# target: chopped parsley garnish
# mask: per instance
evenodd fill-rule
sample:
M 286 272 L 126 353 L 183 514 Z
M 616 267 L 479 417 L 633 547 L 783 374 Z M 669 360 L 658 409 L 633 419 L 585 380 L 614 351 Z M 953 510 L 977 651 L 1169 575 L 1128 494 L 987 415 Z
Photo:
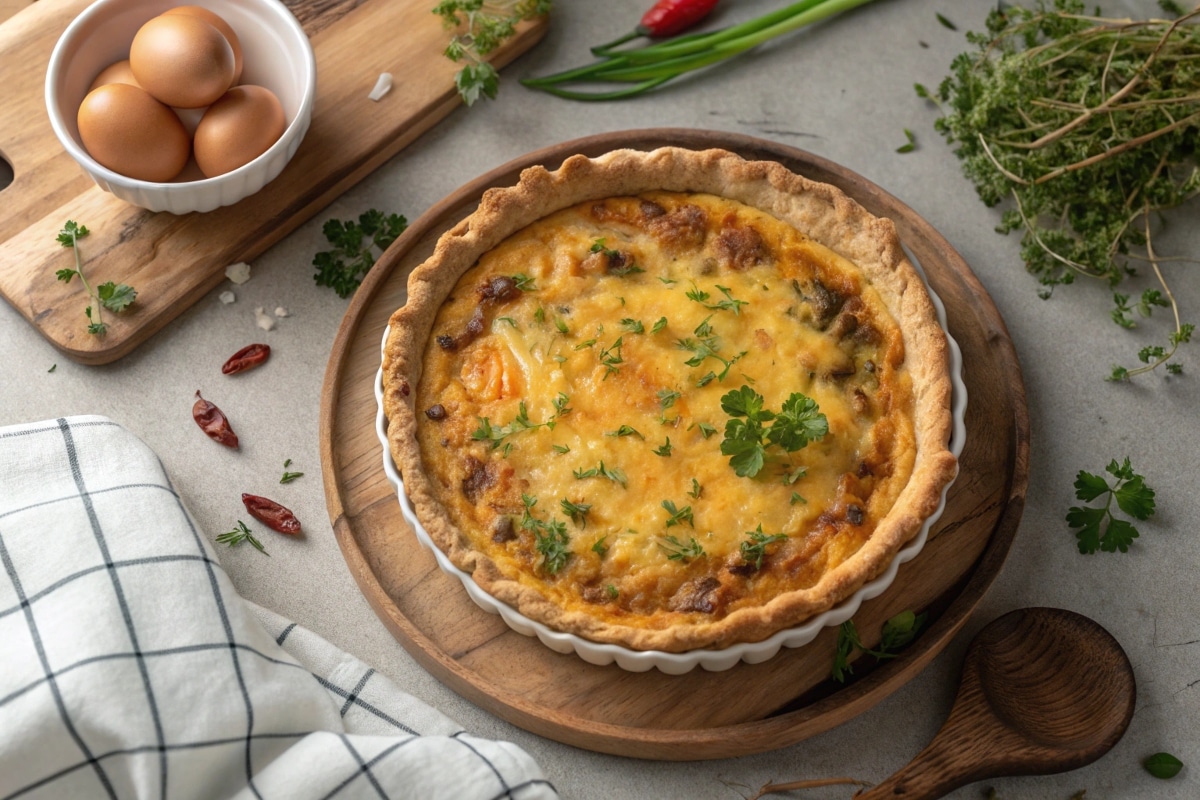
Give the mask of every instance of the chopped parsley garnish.
M 726 310 L 731 311 L 736 315 L 740 315 L 740 306 L 748 305 L 748 301 L 738 300 L 731 295 L 731 288 L 719 285 L 715 286 L 726 298 L 711 304 L 707 302 L 711 296 L 709 292 L 701 290 L 693 284 L 693 289 L 688 291 L 685 296 L 711 310 Z
M 660 538 L 657 543 L 666 552 L 668 560 L 681 560 L 686 562 L 693 558 L 697 558 L 705 555 L 703 548 L 695 538 L 691 536 L 688 543 L 684 543 L 671 534 Z
M 623 337 L 618 337 L 609 348 L 602 348 L 599 352 L 599 360 L 606 368 L 605 379 L 610 375 L 618 372 L 620 364 L 624 363 L 621 351 L 623 344 Z
M 532 423 L 529 418 L 524 401 L 519 404 L 519 410 L 517 415 L 509 424 L 501 426 L 494 426 L 488 417 L 478 417 L 480 425 L 472 434 L 473 440 L 490 442 L 493 450 L 499 448 L 504 439 L 522 431 L 533 429 L 544 426 L 553 429 L 555 422 L 553 417 L 543 423 Z
M 702 492 L 702 487 L 696 478 L 691 478 L 692 489 L 686 494 L 694 499 L 699 499 Z
M 670 442 L 669 435 L 663 445 L 653 450 L 656 455 L 666 457 L 670 456 L 673 450 L 673 447 Z
M 740 543 L 740 552 L 744 561 L 748 564 L 753 563 L 756 570 L 761 569 L 763 559 L 766 553 L 766 547 L 772 543 L 786 540 L 787 536 L 781 533 L 768 535 L 763 533 L 761 523 L 754 532 L 745 532 L 748 539 Z
M 561 509 L 565 515 L 582 528 L 586 528 L 586 518 L 592 506 L 586 503 L 575 503 L 566 498 L 562 498 L 560 502 Z
M 645 437 L 638 431 L 629 425 L 623 423 L 619 428 L 613 431 L 606 432 L 605 436 L 618 437 L 616 438 L 631 436 L 644 440 Z
M 700 385 L 704 385 L 714 379 L 721 381 L 725 378 L 733 364 L 745 355 L 746 350 L 738 354 L 731 359 L 727 359 L 719 354 L 720 341 L 713 331 L 708 317 L 697 326 L 693 332 L 697 338 L 687 338 L 676 341 L 679 349 L 690 351 L 693 355 L 683 363 L 689 366 L 698 366 L 709 358 L 714 358 L 723 364 L 724 368 L 719 374 L 711 373 L 703 379 Z
M 655 322 L 651 329 L 651 333 L 657 333 L 666 328 L 668 321 L 665 315 Z
M 569 540 L 564 522 L 556 519 L 546 521 L 540 520 L 533 516 L 532 509 L 538 502 L 537 498 L 522 493 L 522 499 L 525 509 L 520 525 L 522 529 L 534 532 L 536 550 L 543 556 L 542 566 L 549 574 L 555 574 L 563 568 L 570 557 Z
M 586 469 L 578 469 L 574 470 L 573 474 L 575 478 L 580 480 L 598 477 L 603 477 L 620 484 L 623 488 L 627 486 L 627 478 L 623 470 L 617 469 L 611 469 L 606 467 L 603 461 L 600 461 L 597 467 Z
M 621 320 L 621 325 L 629 332 L 637 334 L 644 334 L 645 330 L 644 325 L 641 321 L 631 318 L 625 318 Z
M 597 553 L 602 559 L 609 549 L 605 544 L 605 540 L 607 539 L 607 534 L 603 535 L 592 545 L 591 550 L 596 553 Z
M 693 527 L 693 514 L 691 506 L 686 506 L 682 508 L 677 508 L 674 502 L 670 500 L 663 500 L 660 505 L 668 512 L 669 516 L 665 523 L 665 527 L 669 528 L 677 525 L 686 524 Z

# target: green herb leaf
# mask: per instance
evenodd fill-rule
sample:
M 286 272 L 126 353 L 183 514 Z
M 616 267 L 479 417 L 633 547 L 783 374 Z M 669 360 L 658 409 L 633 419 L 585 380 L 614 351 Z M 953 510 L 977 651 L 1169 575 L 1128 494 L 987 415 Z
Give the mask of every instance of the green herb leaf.
M 405 216 L 394 214 L 386 215 L 375 209 L 370 209 L 359 216 L 357 221 L 330 219 L 325 222 L 322 229 L 326 239 L 333 249 L 316 253 L 311 264 L 317 269 L 313 277 L 316 285 L 330 287 L 341 297 L 345 298 L 352 294 L 375 263 L 375 251 L 382 252 L 408 227 Z
M 1131 305 L 1129 293 L 1115 293 L 1111 320 L 1125 328 L 1135 327 L 1134 312 L 1146 317 L 1156 307 L 1171 307 L 1174 326 L 1166 344 L 1138 347 L 1138 366 L 1114 366 L 1106 379 L 1123 382 L 1163 366 L 1168 376 L 1181 374 L 1176 349 L 1188 335 L 1179 308 L 1153 246 L 1153 222 L 1165 210 L 1179 207 L 1200 193 L 1200 182 L 1194 178 L 1194 146 L 1189 143 L 1200 129 L 1200 72 L 1178 76 L 1175 60 L 1189 57 L 1200 48 L 1200 26 L 1155 18 L 1132 22 L 1139 35 L 1127 36 L 1129 21 L 1092 15 L 1082 0 L 1056 0 L 1026 7 L 1006 3 L 988 13 L 985 32 L 966 35 L 975 49 L 958 55 L 933 99 L 943 115 L 933 124 L 954 146 L 965 173 L 987 206 L 1005 203 L 998 232 L 1022 231 L 1021 254 L 1027 271 L 1039 281 L 1042 298 L 1082 277 L 1105 282 L 1114 290 L 1148 263 L 1160 288 L 1142 291 L 1141 300 Z
M 1080 470 L 1074 483 L 1077 499 L 1089 502 L 1104 498 L 1104 506 L 1071 506 L 1066 516 L 1067 524 L 1074 530 L 1080 552 L 1090 554 L 1100 550 L 1106 552 L 1126 552 L 1140 533 L 1133 524 L 1114 515 L 1112 507 L 1114 499 L 1119 510 L 1136 520 L 1148 520 L 1155 512 L 1155 493 L 1145 482 L 1143 476 L 1136 474 L 1127 457 L 1122 464 L 1113 459 L 1105 470 L 1116 479 L 1112 485 L 1104 477 Z
M 252 533 L 242 520 L 238 520 L 237 525 L 233 530 L 218 535 L 215 540 L 219 543 L 226 544 L 232 547 L 244 542 L 248 543 L 259 551 L 269 556 L 263 545 Z
M 1144 768 L 1154 777 L 1165 780 L 1175 777 L 1182 769 L 1183 764 L 1177 757 L 1165 752 L 1160 752 L 1146 758 L 1143 762 Z
M 731 456 L 730 463 L 740 477 L 755 477 L 765 465 L 766 445 L 776 445 L 791 453 L 828 434 L 828 422 L 814 401 L 801 393 L 793 393 L 784 403 L 778 414 L 764 408 L 764 398 L 747 384 L 738 389 L 730 391 L 721 398 L 721 407 L 731 417 L 726 423 L 721 449 L 722 454 Z
M 591 504 L 583 503 L 575 503 L 566 498 L 560 499 L 560 505 L 564 514 L 582 528 L 586 528 L 586 518 L 592 506 Z
M 740 544 L 740 553 L 745 563 L 754 565 L 755 570 L 761 569 L 763 559 L 768 545 L 777 542 L 785 541 L 788 537 L 783 533 L 767 535 L 763 533 L 761 524 L 758 524 L 756 531 L 744 533 L 748 538 Z
M 122 311 L 135 301 L 137 291 L 130 286 L 109 281 L 97 287 L 97 297 L 101 305 L 110 310 L 116 312 Z
M 691 506 L 686 506 L 682 508 L 677 508 L 674 502 L 670 500 L 663 500 L 660 505 L 668 512 L 669 516 L 665 523 L 665 527 L 669 528 L 678 525 L 687 524 L 693 527 L 693 514 Z
M 672 535 L 659 538 L 658 545 L 666 552 L 668 560 L 677 560 L 685 562 L 705 555 L 704 549 L 694 537 L 690 537 L 689 542 L 685 543 Z
M 75 265 L 74 269 L 66 268 L 56 270 L 56 279 L 68 284 L 76 275 L 80 279 L 90 303 L 85 309 L 85 315 L 88 320 L 87 332 L 93 335 L 104 336 L 109 326 L 103 321 L 101 307 L 116 312 L 121 312 L 134 302 L 137 292 L 131 287 L 109 281 L 93 289 L 84 275 L 78 241 L 91 233 L 86 226 L 82 226 L 69 219 L 55 238 L 61 246 L 73 249 Z

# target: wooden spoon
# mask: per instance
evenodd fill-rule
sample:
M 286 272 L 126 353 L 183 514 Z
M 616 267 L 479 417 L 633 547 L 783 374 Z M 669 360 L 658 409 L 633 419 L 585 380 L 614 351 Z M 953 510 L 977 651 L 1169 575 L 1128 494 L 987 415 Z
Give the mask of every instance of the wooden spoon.
M 854 796 L 859 800 L 938 798 L 963 785 L 991 777 L 1065 772 L 1093 762 L 1113 747 L 1125 732 L 1134 711 L 1136 691 L 1132 667 L 1120 645 L 1104 628 L 1084 616 L 1061 609 L 1031 608 L 1010 612 L 984 627 L 972 642 L 965 657 L 960 687 L 949 717 L 931 743 L 906 766 L 873 789 Z

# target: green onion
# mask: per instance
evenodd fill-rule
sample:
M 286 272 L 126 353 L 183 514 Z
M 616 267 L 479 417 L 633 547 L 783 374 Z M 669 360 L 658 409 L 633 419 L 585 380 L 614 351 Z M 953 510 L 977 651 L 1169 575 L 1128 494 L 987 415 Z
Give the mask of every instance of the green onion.
M 634 96 L 650 90 L 688 72 L 714 64 L 739 54 L 773 38 L 864 4 L 872 0 L 802 0 L 786 7 L 739 24 L 707 33 L 692 34 L 640 47 L 621 50 L 606 46 L 592 49 L 601 61 L 547 76 L 522 80 L 523 85 L 569 99 L 582 100 L 608 100 Z M 564 84 L 629 83 L 629 87 L 595 91 L 579 91 Z

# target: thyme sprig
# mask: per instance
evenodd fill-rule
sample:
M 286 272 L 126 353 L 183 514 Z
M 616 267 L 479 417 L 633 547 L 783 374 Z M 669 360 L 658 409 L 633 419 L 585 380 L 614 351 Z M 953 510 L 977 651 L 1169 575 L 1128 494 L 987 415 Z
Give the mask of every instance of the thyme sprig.
M 1200 67 L 1195 56 L 1200 49 L 1200 6 L 1174 19 L 1117 19 L 1086 15 L 1083 0 L 1041 0 L 1031 8 L 1003 4 L 988 15 L 985 32 L 966 35 L 978 51 L 959 54 L 935 95 L 918 83 L 917 94 L 935 102 L 943 112 L 934 127 L 957 146 L 964 172 L 988 206 L 1010 201 L 997 230 L 1006 233 L 1023 228 L 1022 255 L 1028 270 L 1040 280 L 1042 297 L 1081 276 L 1101 280 L 1115 288 L 1147 263 L 1160 287 L 1138 308 L 1147 317 L 1156 306 L 1170 307 L 1174 323 L 1167 345 L 1141 348 L 1138 368 L 1114 367 L 1108 379 L 1122 381 L 1162 366 L 1169 376 L 1183 371 L 1176 357 L 1177 346 L 1190 340 L 1194 326 L 1184 323 L 1153 246 L 1152 218 L 1200 194 L 1200 169 L 1195 158 L 1200 142 Z M 1124 327 L 1134 327 L 1127 294 L 1115 293 L 1113 319 Z

